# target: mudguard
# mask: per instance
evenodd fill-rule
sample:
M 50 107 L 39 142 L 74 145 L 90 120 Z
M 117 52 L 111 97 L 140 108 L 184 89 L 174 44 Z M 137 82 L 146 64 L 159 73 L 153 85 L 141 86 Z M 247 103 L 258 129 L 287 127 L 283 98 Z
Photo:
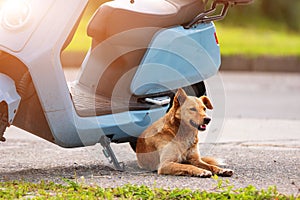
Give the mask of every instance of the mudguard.
M 7 105 L 8 111 L 8 123 L 10 124 L 12 123 L 15 116 L 21 100 L 21 98 L 18 94 L 16 90 L 16 87 L 14 82 L 11 78 L 4 74 L 0 73 L 0 103 L 4 101 Z

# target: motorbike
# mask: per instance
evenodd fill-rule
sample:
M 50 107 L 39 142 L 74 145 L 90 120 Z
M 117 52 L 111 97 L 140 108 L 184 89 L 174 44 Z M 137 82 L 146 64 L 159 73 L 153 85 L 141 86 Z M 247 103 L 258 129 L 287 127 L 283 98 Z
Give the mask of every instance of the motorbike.
M 213 0 L 209 8 L 209 0 L 117 0 L 104 3 L 95 12 L 89 21 L 87 28 L 87 35 L 92 38 L 90 48 L 81 65 L 79 77 L 74 81 L 67 83 L 61 59 L 61 55 L 72 39 L 88 3 L 88 0 L 0 0 L 0 141 L 5 141 L 4 133 L 7 127 L 13 125 L 62 147 L 70 148 L 101 144 L 105 155 L 118 171 L 125 168 L 119 162 L 110 146 L 111 142 L 117 143 L 129 142 L 134 150 L 138 137 L 146 128 L 165 114 L 172 103 L 172 99 L 176 90 L 181 87 L 190 95 L 201 96 L 206 93 L 204 81 L 218 72 L 221 63 L 220 50 L 215 27 L 213 21 L 223 19 L 231 5 L 250 3 L 253 0 Z

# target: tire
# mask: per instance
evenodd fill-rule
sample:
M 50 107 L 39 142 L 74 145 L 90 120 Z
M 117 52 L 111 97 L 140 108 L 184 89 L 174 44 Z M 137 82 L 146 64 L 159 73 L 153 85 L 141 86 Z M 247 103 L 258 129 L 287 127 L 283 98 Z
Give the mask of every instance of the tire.
M 137 139 L 137 137 L 135 141 L 131 141 L 129 142 L 130 146 L 135 153 L 136 151 Z
M 204 82 L 202 81 L 203 82 L 199 82 L 189 86 L 183 87 L 184 91 L 188 94 L 186 95 L 200 97 L 204 95 L 206 95 L 206 88 Z
M 1 102 L 0 105 L 0 142 L 4 142 L 5 140 L 5 138 L 3 136 L 7 126 L 8 126 L 8 120 L 7 105 L 3 102 Z
M 184 87 L 183 88 L 183 89 L 186 93 L 188 96 L 193 96 L 200 97 L 204 95 L 206 95 L 206 89 L 205 85 L 203 81 L 200 82 L 196 83 L 195 84 Z M 167 113 L 172 106 L 173 99 L 175 95 L 175 92 L 171 98 L 171 102 L 169 107 L 167 111 Z
M 202 97 L 200 96 L 206 95 L 206 89 L 205 85 L 203 81 L 196 83 L 192 85 L 187 86 L 183 88 L 187 95 L 191 96 Z

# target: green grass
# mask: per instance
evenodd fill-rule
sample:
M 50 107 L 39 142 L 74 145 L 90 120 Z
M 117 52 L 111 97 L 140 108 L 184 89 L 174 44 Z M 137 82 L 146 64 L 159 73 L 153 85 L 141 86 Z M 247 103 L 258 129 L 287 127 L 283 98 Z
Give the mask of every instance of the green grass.
M 140 186 L 127 184 L 121 187 L 109 188 L 103 188 L 96 186 L 88 186 L 82 183 L 79 183 L 72 180 L 65 180 L 65 184 L 63 185 L 50 182 L 41 181 L 40 183 L 33 183 L 20 181 L 6 182 L 0 182 L 0 199 L 10 200 L 11 199 L 251 199 L 256 200 L 263 199 L 267 200 L 276 199 L 300 199 L 300 196 L 287 195 L 281 194 L 277 191 L 276 187 L 270 187 L 266 190 L 259 190 L 250 185 L 245 188 L 236 189 L 231 185 L 227 183 L 223 184 L 222 180 L 218 180 L 215 188 L 211 191 L 198 191 L 200 190 L 193 191 L 189 189 L 176 189 L 170 190 L 158 188 L 152 188 L 142 185 Z
M 228 26 L 221 24 L 217 24 L 217 31 L 221 49 L 221 53 L 224 55 L 235 55 L 258 56 L 264 55 L 281 56 L 300 56 L 300 33 L 294 33 L 282 30 L 277 30 L 265 28 L 263 29 L 259 28 L 255 29 L 252 27 L 240 27 Z

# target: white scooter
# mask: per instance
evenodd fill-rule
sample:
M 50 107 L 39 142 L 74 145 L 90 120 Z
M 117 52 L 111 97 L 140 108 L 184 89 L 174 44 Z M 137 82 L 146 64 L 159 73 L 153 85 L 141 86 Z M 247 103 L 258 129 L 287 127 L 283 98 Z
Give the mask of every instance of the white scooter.
M 6 128 L 13 125 L 63 147 L 79 147 L 100 143 L 104 148 L 104 153 L 114 165 L 117 170 L 123 170 L 110 147 L 110 143 L 130 142 L 134 149 L 136 139 L 148 126 L 166 113 L 171 103 L 172 98 L 176 89 L 183 87 L 190 95 L 202 96 L 205 92 L 204 80 L 216 74 L 220 66 L 220 51 L 213 20 L 218 20 L 224 17 L 230 5 L 248 3 L 252 0 L 213 0 L 211 9 L 205 10 L 208 0 L 116 0 L 102 4 L 91 18 L 87 28 L 87 33 L 92 39 L 92 44 L 82 64 L 80 75 L 76 81 L 68 83 L 65 78 L 61 60 L 61 53 L 71 40 L 89 0 L 0 0 L 0 140 L 5 142 L 4 133 Z M 213 15 L 218 5 L 224 6 L 220 15 Z

